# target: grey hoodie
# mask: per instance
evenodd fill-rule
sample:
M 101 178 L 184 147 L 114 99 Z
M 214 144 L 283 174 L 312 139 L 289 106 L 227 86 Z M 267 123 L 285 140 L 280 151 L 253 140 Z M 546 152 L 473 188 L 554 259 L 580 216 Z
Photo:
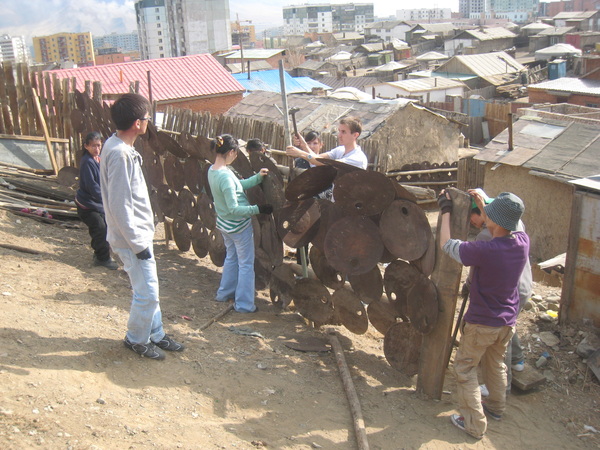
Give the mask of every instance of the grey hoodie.
M 136 254 L 152 245 L 154 233 L 154 221 L 147 187 L 142 170 L 142 157 L 135 149 L 113 134 L 104 144 L 100 166 L 100 184 L 107 225 L 107 240 L 113 248 L 131 249 Z

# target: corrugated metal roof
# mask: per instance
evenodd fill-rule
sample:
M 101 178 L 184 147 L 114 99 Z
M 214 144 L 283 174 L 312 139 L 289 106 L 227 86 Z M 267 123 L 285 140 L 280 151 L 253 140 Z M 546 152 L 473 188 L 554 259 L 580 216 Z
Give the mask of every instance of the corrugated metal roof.
M 588 189 L 600 192 L 600 174 L 588 177 L 571 181 L 569 182 L 575 185 Z
M 211 54 L 199 54 L 189 56 L 123 63 L 80 68 L 48 71 L 61 79 L 74 77 L 77 79 L 76 88 L 82 92 L 85 88 L 85 80 L 102 82 L 102 94 L 120 94 L 129 92 L 129 84 L 136 81 L 140 82 L 140 94 L 148 97 L 147 71 L 151 72 L 153 100 L 162 101 L 244 91 L 244 89 Z
M 376 79 L 372 77 L 322 77 L 318 80 L 333 89 L 337 89 L 343 87 L 354 87 L 363 90 L 364 85 L 372 84 Z
M 514 38 L 517 35 L 504 28 L 498 27 L 494 28 L 487 28 L 470 30 L 466 30 L 458 34 L 454 39 L 460 39 L 463 35 L 467 34 L 480 41 L 488 41 L 498 39 Z
M 550 28 L 552 28 L 552 25 L 547 24 L 540 22 L 535 22 L 524 26 L 520 29 L 525 30 L 542 30 Z
M 458 87 L 465 87 L 464 83 L 446 78 L 438 77 L 431 78 L 408 79 L 400 81 L 385 83 L 391 86 L 397 87 L 409 92 L 416 92 L 442 90 Z
M 268 62 L 261 60 L 254 61 L 250 61 L 250 71 L 272 70 L 274 68 Z M 231 63 L 226 65 L 227 69 L 232 73 L 240 73 L 242 70 L 242 63 Z M 248 62 L 244 62 L 244 69 L 246 71 Z
M 537 84 L 529 85 L 527 89 L 535 89 L 556 91 L 600 96 L 600 80 L 584 79 L 564 77 L 554 80 L 547 81 Z
M 279 74 L 279 70 L 275 69 L 273 70 L 251 73 L 251 78 L 249 81 L 246 73 L 233 74 L 233 76 L 247 91 L 252 92 L 256 91 L 281 92 L 281 87 Z M 330 87 L 307 77 L 292 78 L 286 71 L 284 75 L 287 93 L 310 93 L 313 87 L 323 88 L 327 91 Z
M 429 61 L 446 60 L 450 57 L 446 55 L 438 52 L 432 51 L 431 51 L 418 56 L 415 59 L 418 61 Z
M 284 49 L 244 49 L 243 56 L 245 60 L 254 59 L 267 59 L 271 57 L 279 54 L 285 51 Z M 229 54 L 225 56 L 225 59 L 241 59 L 241 51 L 238 50 Z
M 493 52 L 473 55 L 458 55 L 453 57 L 448 61 L 439 67 L 435 72 L 446 72 L 445 68 L 456 62 L 460 63 L 470 70 L 472 74 L 479 76 L 484 76 L 519 72 L 525 68 L 513 58 L 505 52 Z
M 552 27 L 547 29 L 546 29 L 536 34 L 538 35 L 535 36 L 561 36 L 576 29 L 574 28 L 576 27 Z
M 450 23 L 419 23 L 414 27 L 420 27 L 429 32 L 436 33 L 443 32 L 448 33 L 458 28 L 454 24 Z M 411 31 L 415 29 L 413 28 Z
M 569 11 L 565 11 L 559 13 L 553 17 L 553 20 L 578 20 L 587 19 L 592 17 L 597 14 L 597 11 L 574 11 L 576 12 Z

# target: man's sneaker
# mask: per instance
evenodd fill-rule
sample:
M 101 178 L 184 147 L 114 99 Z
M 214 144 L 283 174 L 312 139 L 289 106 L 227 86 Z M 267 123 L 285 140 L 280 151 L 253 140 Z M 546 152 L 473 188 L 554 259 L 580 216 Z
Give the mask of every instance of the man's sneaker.
M 93 260 L 93 265 L 96 266 L 101 266 L 107 268 L 111 270 L 117 270 L 119 266 L 118 265 L 115 260 L 109 257 L 109 259 L 105 261 L 102 261 L 98 259 L 96 255 L 94 255 Z
M 464 417 L 460 416 L 457 414 L 452 414 L 450 417 L 451 422 L 458 428 L 476 439 L 480 439 L 483 437 L 477 437 L 472 435 L 466 430 L 464 422 Z
M 482 406 L 485 413 L 487 415 L 491 418 L 497 421 L 503 420 L 502 419 L 502 415 L 500 414 L 495 413 L 488 409 L 488 408 L 485 402 L 482 402 Z
M 512 370 L 516 371 L 517 372 L 522 372 L 524 369 L 524 361 L 522 360 L 514 364 L 512 364 Z
M 141 356 L 157 360 L 165 360 L 165 353 L 153 343 L 151 342 L 147 344 L 134 344 L 126 337 L 124 341 L 125 346 Z
M 481 394 L 482 397 L 488 397 L 489 395 L 489 391 L 486 386 L 487 385 L 483 384 L 479 386 L 479 387 Z
M 165 334 L 161 341 L 154 343 L 160 349 L 168 351 L 174 351 L 179 352 L 184 350 L 184 345 L 175 341 L 169 336 Z

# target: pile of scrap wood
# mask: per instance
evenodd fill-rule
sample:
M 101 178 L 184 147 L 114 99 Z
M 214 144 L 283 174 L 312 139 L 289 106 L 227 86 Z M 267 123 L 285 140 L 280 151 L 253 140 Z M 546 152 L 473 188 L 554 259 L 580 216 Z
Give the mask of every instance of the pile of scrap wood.
M 74 190 L 60 185 L 56 177 L 51 177 L 36 175 L 10 168 L 0 167 L 0 209 L 7 210 L 16 215 L 27 217 L 47 223 L 57 224 L 68 227 L 80 227 L 77 223 L 71 222 L 78 219 L 76 207 L 74 200 Z

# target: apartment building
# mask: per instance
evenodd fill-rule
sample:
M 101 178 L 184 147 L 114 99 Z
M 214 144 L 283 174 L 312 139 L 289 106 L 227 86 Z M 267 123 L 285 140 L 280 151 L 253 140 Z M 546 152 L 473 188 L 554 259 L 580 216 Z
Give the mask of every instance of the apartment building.
M 451 19 L 451 8 L 422 8 L 420 9 L 404 9 L 396 11 L 396 19 L 403 21 L 415 21 L 420 22 L 432 20 L 440 20 Z
M 497 18 L 506 19 L 512 22 L 519 23 L 523 23 L 530 22 L 538 16 L 539 0 L 459 0 L 459 11 L 463 18 L 478 19 L 492 19 Z
M 108 35 L 94 37 L 93 40 L 94 49 L 97 51 L 102 48 L 116 48 L 125 53 L 130 52 L 135 52 L 139 51 L 139 39 L 137 30 L 130 33 L 112 33 Z
M 92 37 L 90 32 L 85 32 L 81 33 L 58 33 L 53 35 L 37 37 L 33 37 L 34 57 L 35 62 L 39 63 L 60 62 L 65 62 L 69 61 L 81 67 L 94 65 L 94 50 Z
M 374 21 L 373 3 L 362 3 L 334 4 L 324 3 L 322 4 L 310 4 L 295 6 L 287 6 L 283 8 L 284 30 L 284 34 L 288 36 L 302 36 L 306 33 L 330 33 L 350 31 L 351 32 L 363 32 L 365 25 Z
M 229 49 L 232 42 L 228 0 L 139 0 L 135 3 L 136 17 L 140 42 L 140 49 L 143 59 L 164 58 L 214 52 Z
M 16 63 L 29 63 L 29 52 L 23 36 L 11 36 L 6 34 L 0 36 L 0 62 L 6 61 Z

